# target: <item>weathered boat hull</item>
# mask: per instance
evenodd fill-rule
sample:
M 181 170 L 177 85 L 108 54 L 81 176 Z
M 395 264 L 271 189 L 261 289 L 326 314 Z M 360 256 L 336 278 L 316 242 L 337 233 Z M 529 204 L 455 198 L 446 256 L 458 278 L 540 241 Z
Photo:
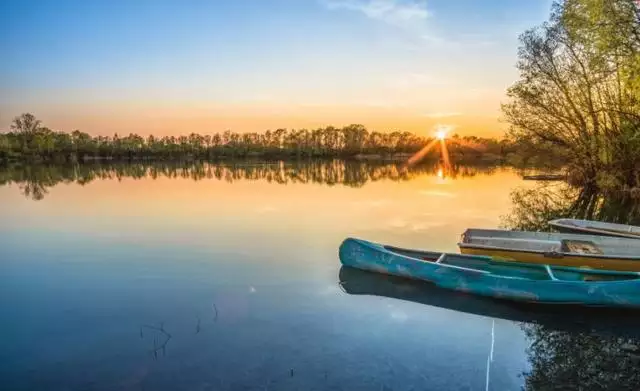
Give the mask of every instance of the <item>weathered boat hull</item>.
M 483 229 L 468 229 L 462 236 L 462 240 L 458 245 L 461 253 L 469 255 L 479 255 L 486 256 L 507 261 L 556 265 L 570 267 L 623 271 L 640 271 L 640 241 L 631 239 L 600 236 L 538 232 L 514 231 Z
M 396 249 L 378 244 L 356 239 L 349 238 L 342 243 L 339 250 L 339 256 L 343 265 L 360 269 L 432 282 L 439 287 L 484 296 L 524 302 L 584 305 L 589 306 L 628 307 L 640 308 L 640 276 L 633 272 L 635 279 L 616 281 L 576 281 L 558 280 L 553 278 L 541 279 L 539 271 L 543 269 L 536 265 L 526 265 L 520 268 L 512 263 L 492 261 L 490 257 L 452 254 L 443 255 L 471 263 L 488 264 L 497 270 L 522 269 L 522 276 L 500 275 L 481 270 L 422 260 L 421 256 L 432 258 L 439 253 Z M 603 276 L 621 274 L 613 272 L 594 272 Z M 413 256 L 402 255 L 395 250 L 403 251 Z
M 558 219 L 549 221 L 549 225 L 560 232 L 569 233 L 615 237 L 634 239 L 640 240 L 640 227 L 621 224 L 608 223 L 596 221 L 573 219 Z

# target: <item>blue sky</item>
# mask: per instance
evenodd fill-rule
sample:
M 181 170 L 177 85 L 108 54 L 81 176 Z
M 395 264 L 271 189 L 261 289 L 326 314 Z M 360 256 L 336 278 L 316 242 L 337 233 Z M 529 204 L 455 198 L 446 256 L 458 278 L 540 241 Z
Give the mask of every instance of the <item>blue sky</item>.
M 109 133 L 110 129 L 147 132 L 143 124 L 157 113 L 170 127 L 149 126 L 159 132 L 179 132 L 180 119 L 199 119 L 198 125 L 214 132 L 230 126 L 236 131 L 259 130 L 261 118 L 267 126 L 281 120 L 283 128 L 334 122 L 362 122 L 373 117 L 370 127 L 393 126 L 393 117 L 399 118 L 397 127 L 417 121 L 426 126 L 429 116 L 495 116 L 505 89 L 517 76 L 515 68 L 518 33 L 547 19 L 551 0 L 501 0 L 493 1 L 447 0 L 413 1 L 405 0 L 210 0 L 184 1 L 148 0 L 80 1 L 64 0 L 19 1 L 1 0 L 0 5 L 0 93 L 0 129 L 7 127 L 11 117 L 28 110 L 59 128 L 81 128 L 87 132 Z M 382 108 L 387 117 L 374 120 L 382 114 L 369 112 L 371 107 Z

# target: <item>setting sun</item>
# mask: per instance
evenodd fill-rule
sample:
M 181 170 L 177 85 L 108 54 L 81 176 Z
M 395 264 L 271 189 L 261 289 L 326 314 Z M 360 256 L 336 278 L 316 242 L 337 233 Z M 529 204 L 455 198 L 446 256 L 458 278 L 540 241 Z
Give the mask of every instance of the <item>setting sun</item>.
M 435 135 L 438 140 L 444 140 L 446 137 L 446 131 L 441 129 L 441 130 L 436 131 Z

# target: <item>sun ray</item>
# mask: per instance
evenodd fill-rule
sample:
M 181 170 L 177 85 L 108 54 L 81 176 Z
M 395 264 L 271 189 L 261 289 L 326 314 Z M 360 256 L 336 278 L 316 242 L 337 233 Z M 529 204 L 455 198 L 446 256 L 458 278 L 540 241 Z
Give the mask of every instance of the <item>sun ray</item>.
M 437 141 L 437 139 L 431 140 L 428 144 L 415 154 L 408 159 L 407 163 L 408 167 L 414 164 L 423 159 L 426 154 L 436 145 Z
M 448 151 L 448 149 L 446 145 L 446 141 L 444 139 L 440 139 L 441 151 L 441 155 L 444 162 L 445 167 L 444 167 L 446 171 L 449 171 L 451 165 L 450 161 L 450 157 Z

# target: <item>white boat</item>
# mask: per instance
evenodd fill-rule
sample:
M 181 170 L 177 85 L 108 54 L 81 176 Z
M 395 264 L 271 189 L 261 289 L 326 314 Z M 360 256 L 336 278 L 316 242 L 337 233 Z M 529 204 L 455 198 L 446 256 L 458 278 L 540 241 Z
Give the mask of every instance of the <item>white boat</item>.
M 609 236 L 629 238 L 640 239 L 640 227 L 628 225 L 602 222 L 597 221 L 574 219 L 557 219 L 549 222 L 549 224 L 560 232 L 573 233 L 578 233 L 592 235 Z
M 492 229 L 467 229 L 462 236 L 462 240 L 458 245 L 462 254 L 489 256 L 498 259 L 520 262 L 547 264 L 572 267 L 586 267 L 597 269 L 628 271 L 640 271 L 640 240 L 592 235 L 540 232 L 512 231 Z

